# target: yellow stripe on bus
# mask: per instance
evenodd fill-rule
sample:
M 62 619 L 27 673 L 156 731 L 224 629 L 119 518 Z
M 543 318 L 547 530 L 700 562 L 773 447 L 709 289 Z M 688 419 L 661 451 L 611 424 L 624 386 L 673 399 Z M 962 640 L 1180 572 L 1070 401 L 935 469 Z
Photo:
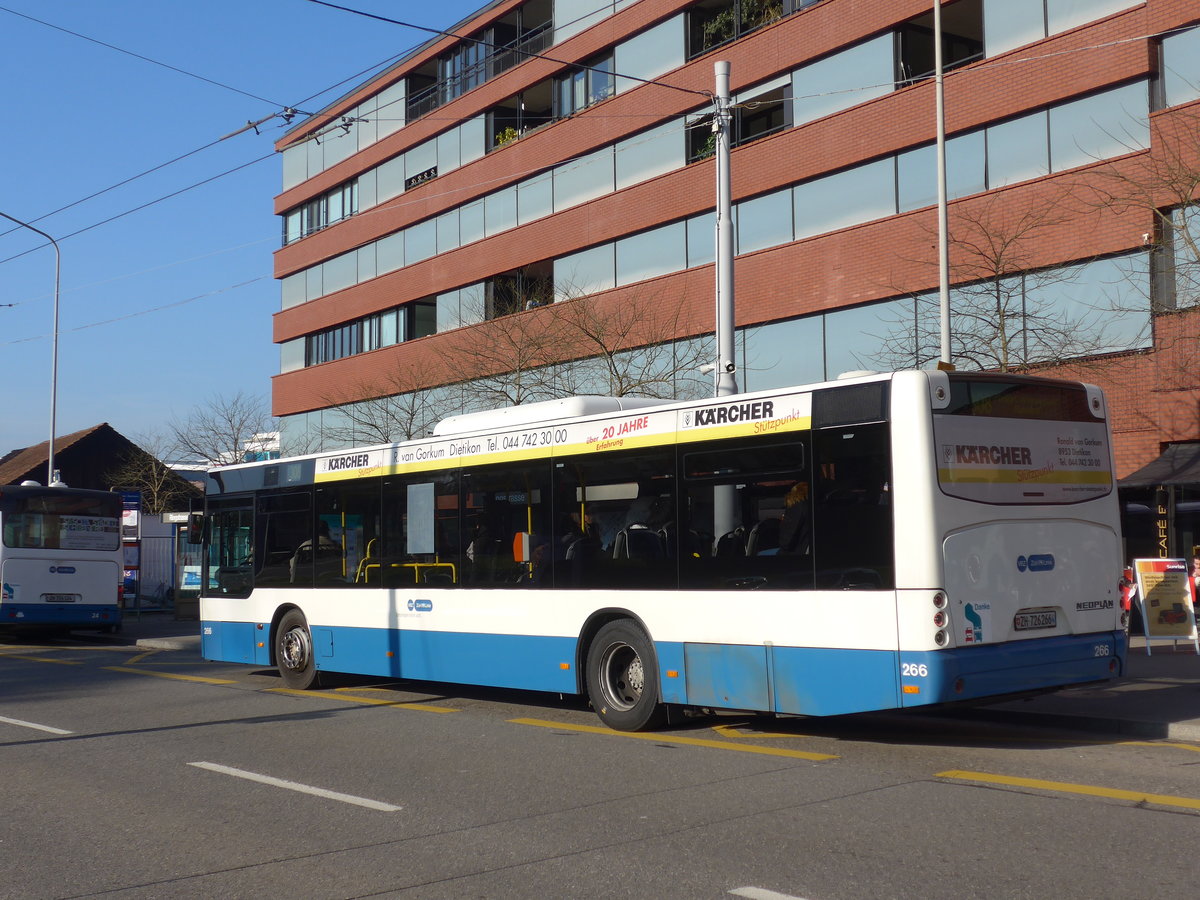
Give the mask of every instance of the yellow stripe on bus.
M 1055 484 L 1089 484 L 1110 485 L 1112 481 L 1112 473 L 1108 471 L 1074 470 L 1059 470 L 1032 473 L 1028 470 L 1002 469 L 973 469 L 966 471 L 959 469 L 939 468 L 938 472 L 939 480 L 943 483 L 966 484 L 991 484 L 995 483 L 1040 485 Z
M 520 462 L 540 459 L 666 446 L 709 440 L 807 431 L 811 429 L 811 417 L 796 417 L 791 419 L 750 422 L 641 435 L 625 435 L 611 439 L 464 454 L 447 454 L 433 459 L 316 473 L 313 480 L 318 483 L 366 478 L 381 475 L 398 475 L 419 472 L 430 472 L 461 467 L 465 463 L 471 465 Z M 497 433 L 472 437 L 468 440 L 484 442 Z M 458 438 L 449 437 L 436 439 L 437 443 L 456 443 Z M 549 421 L 545 426 L 552 429 L 555 423 Z

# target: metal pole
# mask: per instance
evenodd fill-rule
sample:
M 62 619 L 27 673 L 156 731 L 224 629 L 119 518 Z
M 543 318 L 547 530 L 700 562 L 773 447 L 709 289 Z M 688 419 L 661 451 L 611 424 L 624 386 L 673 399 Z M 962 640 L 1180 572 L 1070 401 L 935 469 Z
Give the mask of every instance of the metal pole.
M 32 231 L 48 240 L 53 247 L 56 255 L 54 295 L 53 303 L 51 366 L 50 386 L 49 431 L 47 472 L 48 476 L 47 484 L 52 485 L 61 480 L 55 466 L 55 447 L 58 357 L 59 311 L 61 263 L 61 253 L 58 243 L 48 234 L 28 223 L 0 211 L 0 216 Z
M 944 78 L 942 36 L 942 19 L 941 0 L 934 0 L 935 85 L 937 138 L 936 149 L 937 177 L 938 243 L 940 341 L 940 354 L 939 369 L 952 369 L 950 320 L 948 222 L 944 100 Z
M 730 123 L 731 118 L 729 85 L 730 63 L 726 61 L 715 62 L 715 104 L 714 127 L 717 184 L 716 227 L 716 334 L 718 355 L 715 376 L 715 395 L 719 397 L 738 393 L 735 358 L 734 267 L 730 155 L 731 146 Z

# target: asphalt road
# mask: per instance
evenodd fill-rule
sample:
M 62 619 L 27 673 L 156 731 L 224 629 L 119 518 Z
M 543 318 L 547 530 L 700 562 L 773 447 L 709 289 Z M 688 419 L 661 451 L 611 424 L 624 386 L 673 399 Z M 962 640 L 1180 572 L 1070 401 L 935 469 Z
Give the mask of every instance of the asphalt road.
M 67 641 L 0 640 L 1 898 L 118 897 L 692 898 L 1033 897 L 1073 898 L 1191 896 L 1196 890 L 1200 836 L 1200 743 L 1119 740 L 984 723 L 965 718 L 876 715 L 823 720 L 728 717 L 688 720 L 654 735 L 609 732 L 581 702 L 549 696 L 341 678 L 304 694 L 286 691 L 271 670 L 207 663 L 190 653 Z

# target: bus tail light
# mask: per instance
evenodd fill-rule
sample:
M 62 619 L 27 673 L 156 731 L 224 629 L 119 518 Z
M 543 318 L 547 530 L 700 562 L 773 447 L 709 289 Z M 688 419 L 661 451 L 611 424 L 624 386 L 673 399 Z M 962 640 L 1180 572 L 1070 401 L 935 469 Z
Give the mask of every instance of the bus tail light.
M 937 591 L 933 597 L 933 603 L 936 609 L 942 610 L 946 608 L 948 604 L 948 599 L 945 593 L 941 591 Z
M 946 646 L 948 642 L 948 636 L 946 630 L 938 630 L 935 635 L 935 643 L 940 647 Z
M 947 619 L 946 613 L 944 611 L 940 610 L 934 614 L 933 619 L 936 628 L 940 629 L 945 626 Z

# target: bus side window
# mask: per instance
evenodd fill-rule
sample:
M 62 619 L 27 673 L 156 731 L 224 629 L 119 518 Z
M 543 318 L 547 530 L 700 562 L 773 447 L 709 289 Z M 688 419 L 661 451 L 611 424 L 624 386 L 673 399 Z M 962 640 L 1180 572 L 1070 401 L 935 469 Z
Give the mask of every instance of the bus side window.
M 806 589 L 813 585 L 809 453 L 806 435 L 798 435 L 765 445 L 761 439 L 714 442 L 696 445 L 682 454 L 682 467 L 685 479 L 685 511 L 679 555 L 681 585 L 685 587 L 716 590 Z
M 481 588 L 549 587 L 551 566 L 550 539 L 550 482 L 548 461 L 481 467 L 463 475 L 462 493 L 464 514 L 462 576 L 465 584 Z
M 309 491 L 292 491 L 259 495 L 255 521 L 254 568 L 254 582 L 256 587 L 268 586 L 311 587 L 313 582 L 313 561 L 311 551 L 304 552 L 305 545 L 311 548 L 313 537 L 313 526 L 311 496 Z
M 890 453 L 887 423 L 824 428 L 814 434 L 815 477 L 813 521 L 817 588 L 859 590 L 894 588 L 893 530 L 890 488 Z
M 377 561 L 370 560 L 371 555 L 379 556 L 383 551 L 379 541 L 380 530 L 381 482 L 377 478 L 317 487 L 315 493 L 315 511 L 317 518 L 317 537 L 312 548 L 314 568 L 314 581 L 317 586 L 369 586 L 371 575 L 377 587 L 381 579 Z
M 456 587 L 461 583 L 459 474 L 456 470 L 437 473 L 425 473 L 406 479 L 397 478 L 384 480 L 381 515 L 382 532 L 377 540 L 367 539 L 360 583 L 368 586 L 442 588 Z
M 553 540 L 554 584 L 561 588 L 673 588 L 676 584 L 675 554 L 677 545 L 675 497 L 674 454 L 669 448 L 561 460 L 555 464 L 555 528 Z

